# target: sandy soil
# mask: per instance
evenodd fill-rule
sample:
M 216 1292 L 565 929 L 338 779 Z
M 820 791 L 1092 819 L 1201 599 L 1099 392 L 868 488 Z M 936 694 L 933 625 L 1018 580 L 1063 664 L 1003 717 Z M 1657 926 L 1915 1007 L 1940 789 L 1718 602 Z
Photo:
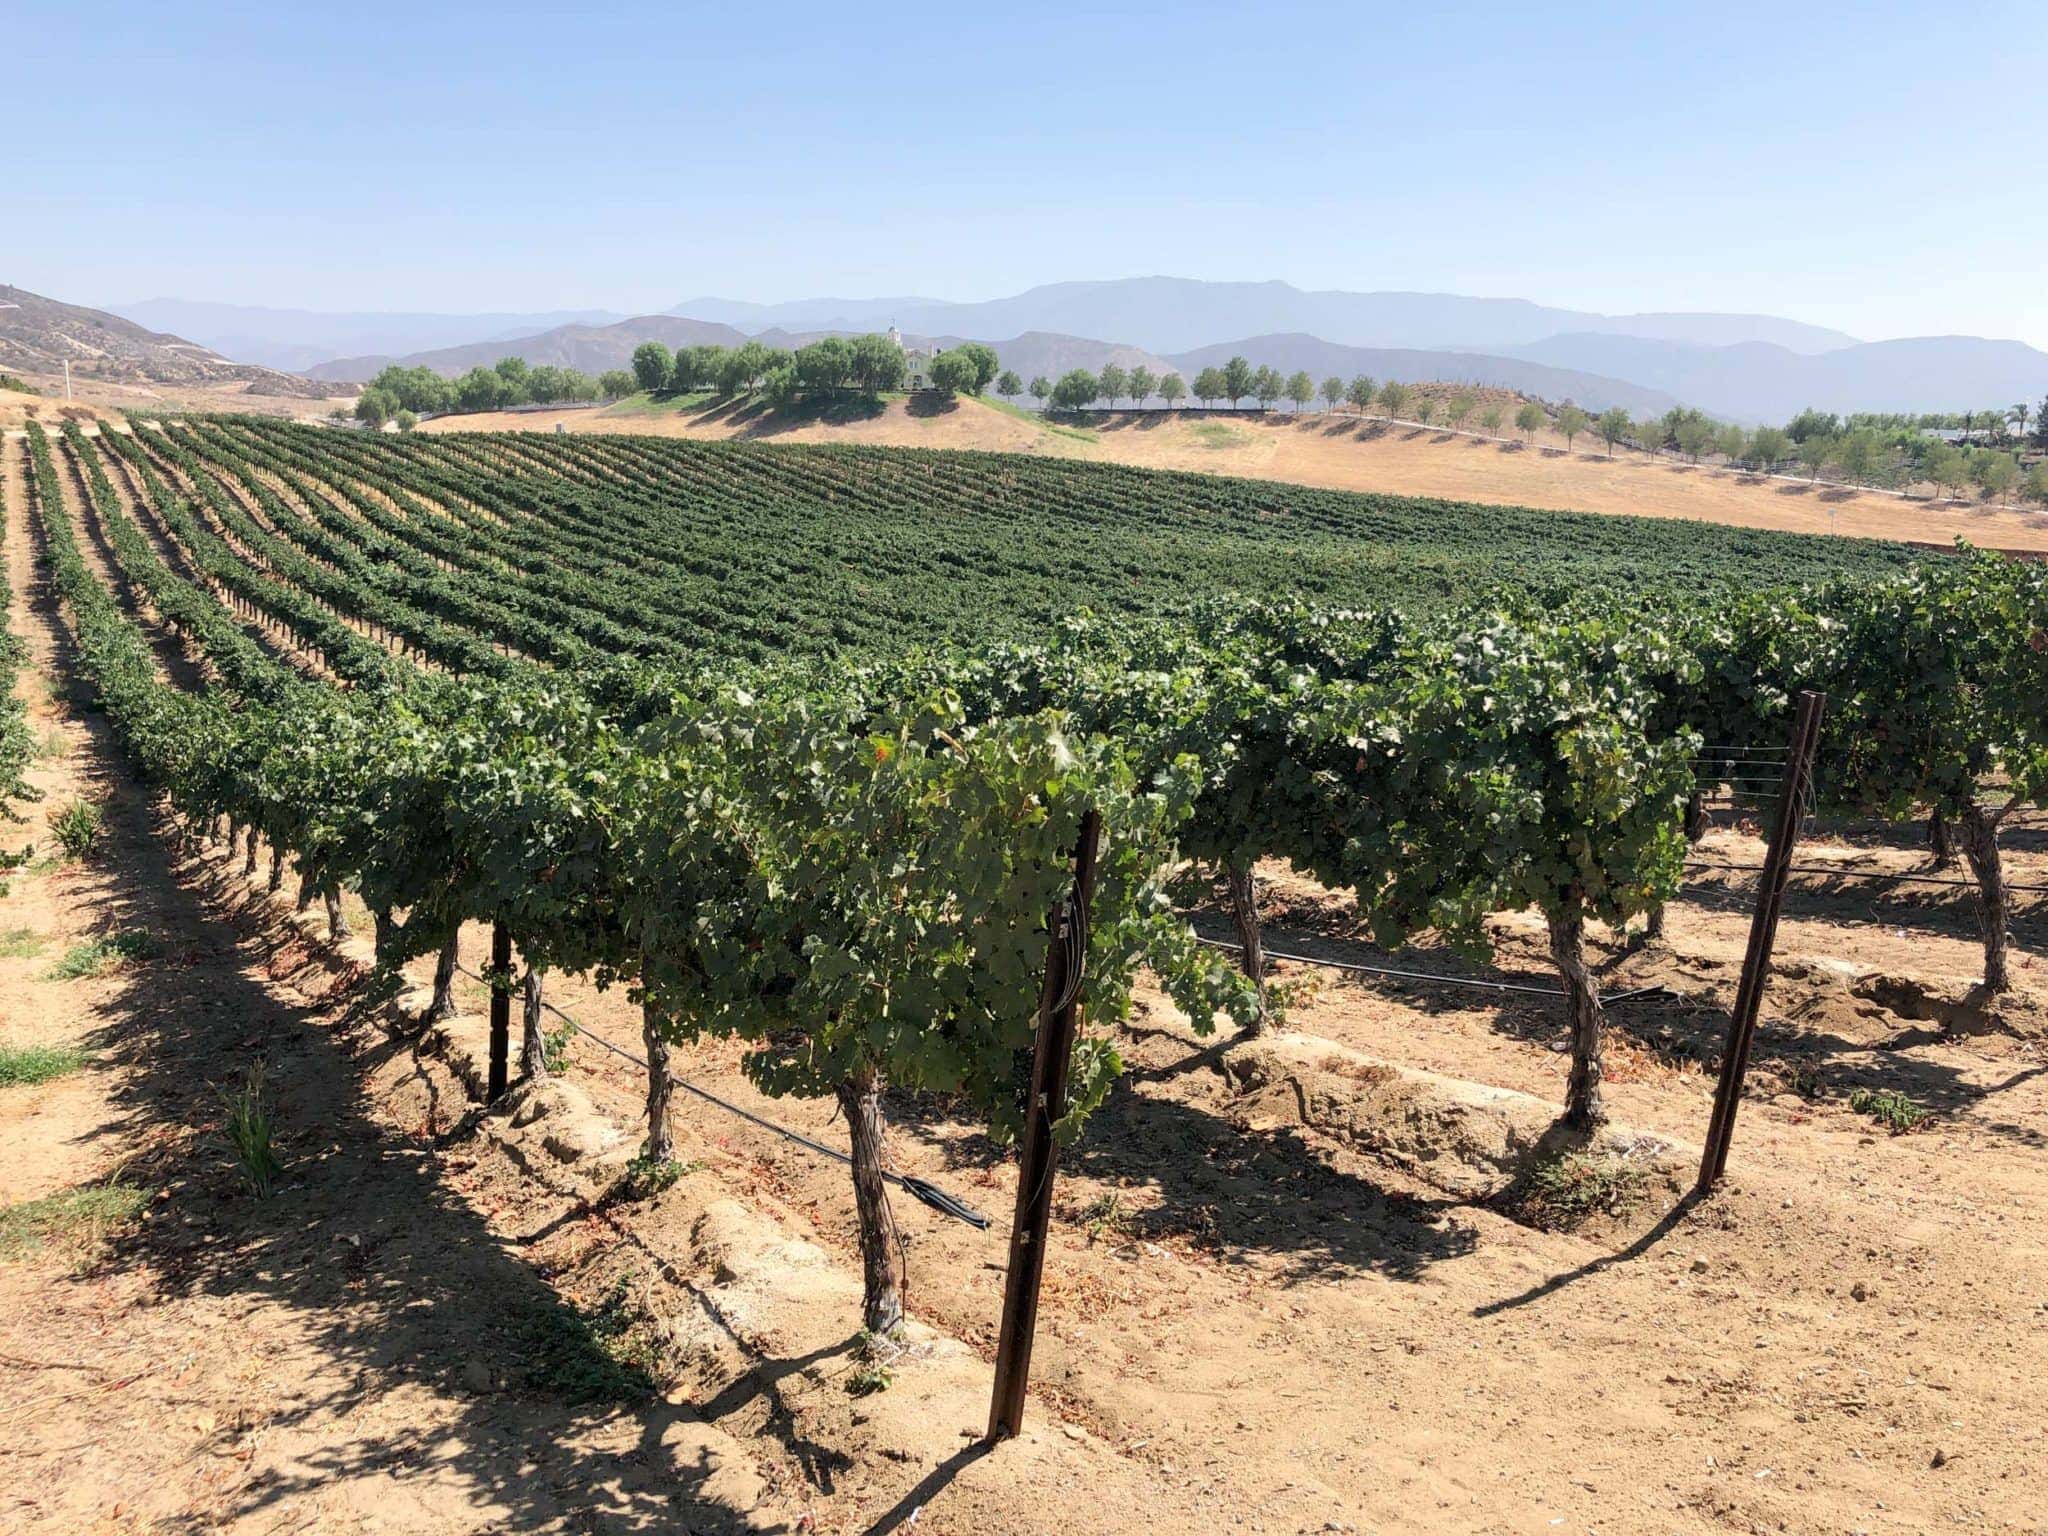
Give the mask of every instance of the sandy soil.
M 1973 504 L 1917 501 L 1797 480 L 1746 475 L 1620 449 L 1612 460 L 1594 437 L 1580 436 L 1572 452 L 1549 433 L 1525 442 L 1319 413 L 1106 412 L 1082 430 L 1051 426 L 970 400 L 918 411 L 897 399 L 873 416 L 842 423 L 788 423 L 765 411 L 499 413 L 438 418 L 422 431 L 511 430 L 627 433 L 794 442 L 846 442 L 1038 453 L 1284 481 L 1332 489 L 1423 495 L 1494 504 L 1704 520 L 1740 526 L 1949 544 L 1959 535 L 1983 547 L 2048 551 L 2048 513 Z
M 92 1064 L 46 1088 L 0 1090 L 7 1201 L 120 1172 L 149 1196 L 143 1216 L 95 1251 L 0 1262 L 0 1527 L 93 1530 L 1055 1532 L 2038 1531 L 2048 1457 L 2038 1384 L 2048 1372 L 2048 1061 L 2034 992 L 1993 1018 L 1967 1006 L 1974 947 L 1966 891 L 1879 892 L 1850 873 L 1929 869 L 1910 831 L 1854 826 L 1813 844 L 1785 926 L 1729 1187 L 1706 1202 L 1684 1201 L 1744 932 L 1747 876 L 1703 869 L 1660 946 L 1600 945 L 1606 983 L 1672 989 L 1612 1008 L 1611 1099 L 1636 1198 L 1569 1229 L 1532 1208 L 1522 1174 L 1556 1107 L 1564 1066 L 1551 1004 L 1287 965 L 1287 1029 L 1263 1041 L 1200 1037 L 1154 994 L 1119 1041 L 1132 1070 L 1063 1167 L 1026 1439 L 979 1454 L 1014 1168 L 944 1104 L 893 1100 L 891 1156 L 994 1218 L 983 1234 L 903 1201 L 916 1327 L 883 1392 L 854 1395 L 858 1268 L 846 1171 L 685 1095 L 676 1115 L 687 1171 L 663 1194 L 630 1199 L 616 1183 L 638 1139 L 639 1074 L 590 1040 L 573 1039 L 558 1079 L 486 1114 L 475 1106 L 482 990 L 455 1025 L 419 1036 L 403 1024 L 419 997 L 365 987 L 360 942 L 329 946 L 209 852 L 180 856 L 154 801 L 124 780 L 98 720 L 63 697 L 70 666 L 46 601 L 16 611 L 56 696 L 36 705 L 65 748 L 37 767 L 54 793 L 109 796 L 107 853 L 21 879 L 7 919 L 49 935 L 43 956 L 0 962 L 5 1028 L 86 1048 Z M 217 1091 L 261 1058 L 270 1068 L 289 1175 L 269 1201 L 242 1192 L 220 1137 Z M 1372 959 L 1343 901 L 1269 868 L 1269 944 L 1296 953 Z M 139 925 L 161 936 L 160 957 L 90 982 L 51 981 L 48 954 L 73 935 Z M 726 1046 L 684 1052 L 690 1078 L 835 1145 L 844 1134 L 824 1104 L 761 1101 Z M 550 997 L 605 1040 L 637 1049 L 637 1019 L 624 998 L 551 977 Z M 1856 1087 L 1895 1089 L 1934 1113 L 1912 1135 L 1888 1136 L 1847 1104 Z M 1526 919 L 1499 919 L 1500 964 L 1523 981 L 1550 980 Z M 1755 864 L 1754 832 L 1731 822 L 1708 836 L 1703 861 Z M 2048 884 L 2048 837 L 2013 834 L 2014 879 Z M 11 569 L 27 586 L 17 465 L 9 468 Z M 2016 929 L 2029 975 L 2046 909 L 2028 892 Z M 1398 963 L 1452 973 L 1456 962 L 1425 947 Z
M 17 428 L 32 416 L 50 426 L 63 419 L 67 410 L 81 419 L 149 409 L 281 415 L 298 420 L 316 420 L 354 400 L 354 390 L 324 400 L 249 393 L 241 382 L 225 385 L 129 384 L 78 377 L 73 380 L 72 399 L 66 402 L 62 376 L 25 375 L 42 393 L 36 396 L 0 389 L 0 429 Z

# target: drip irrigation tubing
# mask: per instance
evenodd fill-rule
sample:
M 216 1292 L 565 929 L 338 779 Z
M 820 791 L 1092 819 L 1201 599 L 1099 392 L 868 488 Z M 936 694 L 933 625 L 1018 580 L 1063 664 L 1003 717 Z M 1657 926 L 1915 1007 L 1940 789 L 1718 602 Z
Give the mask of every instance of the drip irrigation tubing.
M 1267 949 L 1261 949 L 1265 958 L 1341 970 L 1499 992 L 1507 992 L 1562 999 L 1567 995 L 1562 990 L 1530 984 L 1485 980 L 1371 965 L 1358 962 L 1331 960 Z M 1657 984 L 1603 996 L 1602 1005 L 1669 992 L 1668 987 Z M 1199 941 L 1212 947 L 1236 951 L 1244 949 L 1239 943 L 1202 937 Z
M 1830 876 L 1843 879 L 1921 884 L 1976 889 L 1979 883 L 1974 880 L 1951 877 L 1837 869 L 1823 865 L 1794 864 L 1787 867 L 1790 873 Z M 1761 866 L 1689 860 L 1686 867 L 1754 874 L 1761 874 Z M 2006 883 L 2006 891 L 2036 894 L 2048 893 L 2048 885 L 2017 883 Z
M 852 1167 L 851 1155 L 769 1120 L 673 1074 L 670 1081 L 692 1095 L 814 1153 Z M 899 1186 L 921 1203 L 942 1214 L 985 1231 L 991 1225 L 988 1218 L 945 1191 L 919 1178 L 885 1170 L 880 1174 L 884 1181 Z M 644 1071 L 650 1070 L 647 1061 L 587 1028 L 565 1011 L 543 998 L 541 1006 L 586 1038 Z M 456 968 L 467 977 L 487 987 L 493 984 L 460 964 Z

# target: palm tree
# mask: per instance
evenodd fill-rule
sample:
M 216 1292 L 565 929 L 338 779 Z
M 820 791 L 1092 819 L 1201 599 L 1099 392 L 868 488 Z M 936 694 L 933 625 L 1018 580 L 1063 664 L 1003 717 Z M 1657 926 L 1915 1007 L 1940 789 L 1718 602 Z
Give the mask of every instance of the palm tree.
M 2023 439 L 2026 435 L 2027 422 L 2030 414 L 2030 407 L 2022 401 L 2011 407 L 2008 413 L 2008 418 L 2016 427 L 2015 436 Z

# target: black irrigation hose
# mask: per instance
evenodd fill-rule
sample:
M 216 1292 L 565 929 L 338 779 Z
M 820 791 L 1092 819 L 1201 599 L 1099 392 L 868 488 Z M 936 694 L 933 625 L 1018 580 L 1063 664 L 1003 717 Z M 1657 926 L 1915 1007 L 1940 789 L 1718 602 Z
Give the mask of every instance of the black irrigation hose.
M 1352 962 L 1324 959 L 1266 949 L 1262 951 L 1265 958 L 1341 970 L 1499 992 L 1509 992 L 1561 999 L 1567 996 L 1562 990 L 1528 984 L 1494 981 L 1399 969 Z M 1603 1004 L 1628 1000 L 1668 992 L 1669 988 L 1658 984 L 1611 994 L 1602 999 Z M 1217 948 L 1240 951 L 1244 948 L 1239 943 L 1202 937 L 1199 942 Z
M 684 1079 L 671 1075 L 671 1083 L 719 1108 L 817 1154 L 850 1166 L 854 1163 L 850 1155 L 776 1123 L 716 1095 Z M 884 1181 L 899 1186 L 929 1208 L 981 1230 L 989 1228 L 989 1219 L 952 1195 L 922 1179 L 885 1170 L 880 1174 Z M 581 1035 L 646 1072 L 649 1068 L 648 1062 L 590 1030 L 544 997 L 541 1005 Z M 458 964 L 457 969 L 482 985 L 492 985 L 484 978 Z
M 1927 884 L 1937 886 L 1975 889 L 1979 886 L 1975 880 L 1946 877 L 1837 869 L 1823 865 L 1795 865 L 1788 866 L 1790 873 L 1821 875 L 1853 880 Z M 1729 863 L 1687 860 L 1687 867 L 1755 874 L 1761 873 L 1760 867 Z M 2009 892 L 2048 893 L 2048 885 L 2007 883 L 2005 889 Z

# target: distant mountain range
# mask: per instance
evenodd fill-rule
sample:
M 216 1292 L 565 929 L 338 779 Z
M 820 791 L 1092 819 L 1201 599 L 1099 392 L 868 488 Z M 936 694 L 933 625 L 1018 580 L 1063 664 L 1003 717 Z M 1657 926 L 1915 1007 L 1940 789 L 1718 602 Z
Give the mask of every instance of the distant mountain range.
M 1772 316 L 1701 313 L 1596 314 L 1525 301 L 1424 293 L 1309 291 L 1281 282 L 1242 283 L 1149 277 L 1046 285 L 1002 300 L 962 303 L 912 296 L 867 299 L 813 298 L 770 305 L 702 296 L 661 315 L 628 317 L 610 313 L 340 314 L 154 300 L 118 311 L 145 324 L 173 326 L 220 352 L 298 369 L 319 380 L 358 382 L 393 360 L 454 373 L 508 354 L 594 371 L 623 365 L 641 340 L 734 344 L 750 335 L 776 346 L 798 345 L 818 335 L 899 327 L 916 345 L 982 339 L 1024 377 L 1104 364 L 1198 367 L 1238 352 L 1279 369 L 1497 385 L 1597 409 L 1616 404 L 1638 413 L 1682 402 L 1741 422 L 1780 420 L 1809 405 L 1831 410 L 1960 410 L 2038 399 L 2048 392 L 2048 354 L 2018 342 L 1946 336 L 1867 343 L 1837 331 Z
M 990 338 L 1041 330 L 1070 335 L 1110 338 L 1164 355 L 1205 346 L 1225 337 L 1301 332 L 1344 345 L 1494 353 L 1564 332 L 1589 331 L 1711 346 L 1761 340 L 1806 354 L 1854 344 L 1856 339 L 1840 332 L 1768 316 L 1685 314 L 1609 316 L 1543 306 L 1525 300 L 1398 292 L 1305 291 L 1283 282 L 1208 282 L 1164 276 L 1044 285 L 1012 297 L 973 303 L 902 299 L 865 301 L 809 300 L 766 306 L 703 298 L 675 306 L 669 313 L 724 321 L 749 331 L 793 324 L 822 329 L 877 329 L 893 322 L 907 332 Z
M 1351 347 L 1328 342 L 1314 336 L 1297 333 L 1253 337 L 1170 355 L 1169 362 L 1190 382 L 1201 369 L 1220 365 L 1236 354 L 1286 373 L 1306 370 L 1317 383 L 1334 374 L 1347 380 L 1361 373 L 1377 380 L 1436 381 L 1504 388 L 1554 401 L 1569 399 L 1596 413 L 1617 405 L 1636 415 L 1661 414 L 1680 402 L 1674 395 L 1613 378 L 1521 359 L 1452 351 Z

